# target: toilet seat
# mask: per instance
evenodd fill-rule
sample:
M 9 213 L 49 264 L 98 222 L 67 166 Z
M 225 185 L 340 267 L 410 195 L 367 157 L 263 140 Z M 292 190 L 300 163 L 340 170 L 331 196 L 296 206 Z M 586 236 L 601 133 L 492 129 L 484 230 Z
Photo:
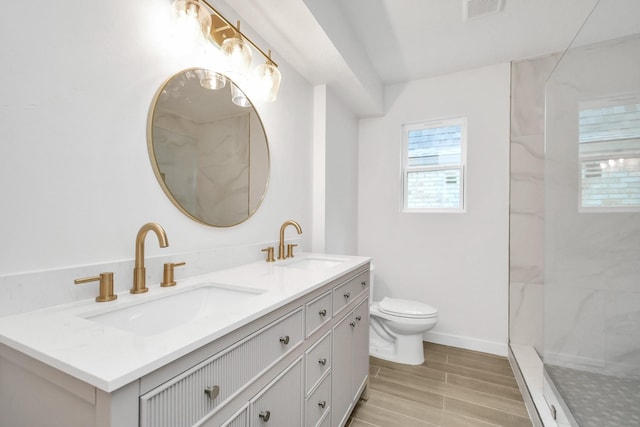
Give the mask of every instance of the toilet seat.
M 407 318 L 420 319 L 424 319 L 436 317 L 438 314 L 438 310 L 426 304 L 414 301 L 384 297 L 378 304 L 378 309 L 383 313 L 394 316 Z

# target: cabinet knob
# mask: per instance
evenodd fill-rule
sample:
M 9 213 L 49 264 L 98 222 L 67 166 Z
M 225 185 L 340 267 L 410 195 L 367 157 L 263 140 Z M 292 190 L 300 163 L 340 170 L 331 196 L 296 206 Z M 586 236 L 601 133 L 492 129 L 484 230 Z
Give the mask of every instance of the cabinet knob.
M 361 319 L 361 316 L 356 316 L 356 318 L 354 318 L 358 321 L 361 321 L 362 317 Z
M 366 281 L 362 281 L 361 283 L 362 287 L 366 287 L 367 286 L 367 282 Z
M 289 336 L 283 336 L 285 337 L 280 337 L 280 342 L 285 345 L 289 344 L 290 338 Z
M 327 311 L 326 309 L 325 309 L 323 309 L 319 311 L 319 315 L 324 317 L 325 315 L 326 317 Z
M 323 358 L 319 360 L 318 363 L 323 366 L 325 366 L 327 362 L 326 358 Z
M 261 411 L 259 414 L 259 418 L 263 420 L 264 422 L 268 422 L 270 418 L 270 411 L 266 410 L 268 411 Z
M 327 402 L 325 401 L 320 401 L 319 403 L 318 401 L 318 406 L 322 407 L 320 408 L 325 408 L 327 404 Z
M 344 298 L 349 299 L 350 297 L 350 293 L 345 293 L 344 296 Z
M 221 388 L 217 385 L 213 385 L 215 386 L 210 386 L 206 387 L 204 391 L 208 398 L 212 400 L 216 398 L 219 394 Z
M 350 326 L 353 327 L 357 326 L 356 325 L 356 322 L 350 322 Z

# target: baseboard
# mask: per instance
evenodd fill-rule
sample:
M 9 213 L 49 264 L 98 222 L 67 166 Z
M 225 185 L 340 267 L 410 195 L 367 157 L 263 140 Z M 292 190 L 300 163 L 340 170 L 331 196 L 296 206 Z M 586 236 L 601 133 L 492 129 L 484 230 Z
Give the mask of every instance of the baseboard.
M 506 342 L 501 342 L 491 341 L 455 335 L 430 331 L 423 334 L 424 341 L 455 347 L 487 353 L 506 357 L 508 354 L 508 346 Z

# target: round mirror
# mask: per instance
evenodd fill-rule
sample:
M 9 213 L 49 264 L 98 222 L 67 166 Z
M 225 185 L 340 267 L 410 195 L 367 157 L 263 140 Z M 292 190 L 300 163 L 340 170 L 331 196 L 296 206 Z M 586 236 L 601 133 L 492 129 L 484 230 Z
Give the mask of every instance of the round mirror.
M 185 214 L 198 222 L 217 227 L 227 227 L 239 224 L 247 219 L 259 208 L 267 189 L 269 177 L 269 152 L 267 139 L 260 117 L 247 97 L 225 76 L 205 69 L 193 68 L 178 73 L 161 86 L 152 104 L 147 130 L 149 154 L 157 179 L 171 201 Z

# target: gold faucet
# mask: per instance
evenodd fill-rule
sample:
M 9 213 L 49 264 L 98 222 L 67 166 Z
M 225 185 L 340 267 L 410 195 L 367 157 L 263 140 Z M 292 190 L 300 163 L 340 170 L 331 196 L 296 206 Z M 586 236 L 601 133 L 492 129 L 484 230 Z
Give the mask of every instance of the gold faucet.
M 149 231 L 153 231 L 157 235 L 159 242 L 161 248 L 168 247 L 168 241 L 165 230 L 158 223 L 147 223 L 142 226 L 138 232 L 136 239 L 135 262 L 133 284 L 133 286 L 129 293 L 136 294 L 143 293 L 148 291 L 146 284 L 146 276 L 144 264 L 144 243 L 146 235 Z
M 302 230 L 300 226 L 296 221 L 292 220 L 288 220 L 283 223 L 280 229 L 280 237 L 279 244 L 278 259 L 281 260 L 288 258 L 285 254 L 284 233 L 287 226 L 290 225 L 294 226 L 296 229 L 298 234 L 302 234 Z

